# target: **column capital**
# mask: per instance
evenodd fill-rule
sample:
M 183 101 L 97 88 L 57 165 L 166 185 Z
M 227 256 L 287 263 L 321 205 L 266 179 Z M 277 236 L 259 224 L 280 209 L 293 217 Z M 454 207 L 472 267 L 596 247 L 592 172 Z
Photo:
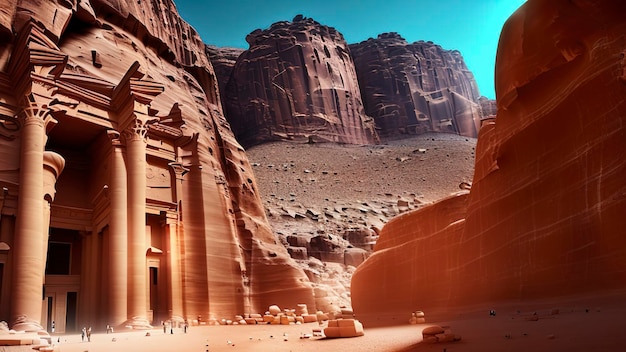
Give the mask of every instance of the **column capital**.
M 51 116 L 52 111 L 49 106 L 49 99 L 35 93 L 30 93 L 24 97 L 25 106 L 18 116 L 18 120 L 22 126 L 35 125 L 45 129 L 46 134 L 59 122 Z
M 177 180 L 182 180 L 183 176 L 190 171 L 190 170 L 181 163 L 177 162 L 173 162 L 168 164 L 173 171 Z
M 142 141 L 146 142 L 146 136 L 148 131 L 149 125 L 159 120 L 145 115 L 140 114 L 136 114 L 126 129 L 122 132 L 126 142 L 135 141 Z

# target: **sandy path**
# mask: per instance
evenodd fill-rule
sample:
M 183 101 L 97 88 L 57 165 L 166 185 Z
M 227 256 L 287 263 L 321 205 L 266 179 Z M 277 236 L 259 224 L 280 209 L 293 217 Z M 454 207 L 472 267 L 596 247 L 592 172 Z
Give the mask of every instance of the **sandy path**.
M 80 334 L 55 336 L 61 339 L 56 350 L 64 352 L 147 351 L 156 352 L 189 351 L 200 352 L 207 351 L 277 351 L 400 351 L 416 344 L 421 340 L 421 329 L 426 325 L 420 325 L 368 329 L 363 337 L 339 339 L 328 339 L 317 337 L 300 339 L 301 333 L 312 334 L 312 329 L 318 327 L 317 323 L 298 325 L 213 326 L 191 327 L 186 335 L 179 329 L 174 329 L 174 334 L 164 334 L 161 329 L 150 330 L 151 336 L 145 336 L 145 332 L 126 332 L 110 334 L 92 334 L 92 342 L 81 342 Z
M 55 335 L 56 351 L 70 352 L 148 351 L 153 352 L 256 351 L 260 352 L 313 351 L 356 351 L 402 352 L 417 351 L 474 352 L 527 351 L 533 352 L 576 351 L 626 351 L 626 333 L 623 322 L 626 315 L 626 292 L 620 291 L 600 295 L 518 302 L 509 302 L 460 308 L 452 312 L 430 312 L 426 309 L 427 324 L 374 328 L 365 327 L 365 336 L 353 338 L 329 339 L 318 337 L 300 339 L 301 334 L 310 334 L 319 324 L 287 325 L 211 326 L 191 327 L 187 335 L 180 329 L 174 329 L 174 334 L 164 334 L 161 329 L 150 330 L 150 336 L 146 336 L 146 331 L 118 332 L 114 334 L 94 333 L 91 342 L 81 342 L 80 334 L 64 335 Z M 434 324 L 449 328 L 463 338 L 460 342 L 427 344 L 420 341 L 423 328 Z M 14 347 L 0 347 L 0 352 L 21 352 L 32 351 L 32 346 Z M 496 316 L 489 316 L 489 309 L 496 310 Z

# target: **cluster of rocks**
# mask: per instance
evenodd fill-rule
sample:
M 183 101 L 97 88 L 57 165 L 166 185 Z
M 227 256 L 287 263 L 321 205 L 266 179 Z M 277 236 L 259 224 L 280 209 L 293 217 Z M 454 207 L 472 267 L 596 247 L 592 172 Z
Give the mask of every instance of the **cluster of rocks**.
M 391 218 L 422 207 L 433 200 L 459 190 L 459 183 L 471 180 L 475 141 L 455 135 L 432 134 L 391 142 L 383 146 L 341 146 L 322 143 L 315 144 L 275 142 L 253 147 L 247 151 L 262 195 L 268 219 L 281 244 L 303 269 L 316 290 L 315 301 L 321 311 L 343 306 L 351 306 L 350 287 L 351 275 L 373 249 L 379 237 L 379 231 Z
M 444 329 L 444 327 L 437 325 L 433 325 L 422 330 L 423 342 L 428 343 L 451 342 L 456 342 L 461 340 L 461 336 L 455 334 L 448 328 Z
M 425 317 L 425 315 L 423 311 L 414 311 L 416 312 L 412 312 L 411 317 L 409 320 L 409 323 L 412 324 L 422 324 L 426 322 Z
M 369 255 L 369 251 L 361 248 L 356 248 L 348 241 L 341 237 L 328 234 L 319 234 L 309 238 L 303 236 L 293 235 L 286 236 L 286 240 L 288 244 L 287 248 L 289 253 L 292 258 L 302 260 L 308 260 L 309 257 L 314 257 L 324 262 L 331 262 L 354 266 L 361 264 Z
M 319 310 L 312 314 L 309 313 L 307 304 L 298 304 L 295 309 L 286 308 L 282 309 L 277 305 L 273 305 L 269 306 L 267 311 L 263 314 L 253 313 L 241 315 L 237 315 L 232 319 L 228 319 L 224 318 L 220 319 L 212 318 L 208 320 L 208 325 L 254 325 L 258 324 L 279 325 L 289 325 L 319 322 L 320 324 L 326 321 L 337 319 L 343 319 L 344 316 L 352 317 L 353 313 L 351 309 L 333 310 L 326 312 Z

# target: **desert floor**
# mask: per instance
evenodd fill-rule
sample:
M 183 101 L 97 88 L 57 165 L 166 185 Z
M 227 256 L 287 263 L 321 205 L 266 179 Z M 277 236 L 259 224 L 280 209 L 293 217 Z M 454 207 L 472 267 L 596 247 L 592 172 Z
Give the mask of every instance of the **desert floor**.
M 319 324 L 288 325 L 220 326 L 191 327 L 186 335 L 179 329 L 175 329 L 173 335 L 156 328 L 150 331 L 150 336 L 146 336 L 146 331 L 118 332 L 113 334 L 95 333 L 91 342 L 82 342 L 79 334 L 53 336 L 58 352 L 145 351 L 157 352 L 174 351 L 302 351 L 443 351 L 447 352 L 530 351 L 534 352 L 575 351 L 626 351 L 626 329 L 623 322 L 626 316 L 626 291 L 620 291 L 586 297 L 537 300 L 530 302 L 505 302 L 498 304 L 477 306 L 430 314 L 425 310 L 428 323 L 424 324 L 374 328 L 365 327 L 365 336 L 352 338 L 330 339 L 315 336 L 301 339 L 301 334 L 310 334 Z M 463 338 L 460 342 L 427 344 L 421 342 L 421 329 L 434 324 L 448 328 Z M 0 348 L 0 351 L 32 351 L 32 346 Z M 497 312 L 495 316 L 488 315 L 491 308 Z M 437 319 L 437 316 L 449 316 L 445 319 Z

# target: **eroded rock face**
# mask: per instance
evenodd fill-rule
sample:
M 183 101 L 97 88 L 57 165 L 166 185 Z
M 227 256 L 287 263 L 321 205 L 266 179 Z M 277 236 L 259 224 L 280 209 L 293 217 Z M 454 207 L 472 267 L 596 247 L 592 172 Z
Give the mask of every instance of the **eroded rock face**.
M 626 157 L 626 100 L 624 48 L 626 30 L 625 9 L 621 1 L 547 1 L 529 0 L 505 24 L 501 36 L 496 68 L 497 118 L 486 122 L 480 131 L 473 184 L 469 195 L 453 198 L 396 219 L 384 228 L 374 254 L 357 269 L 352 281 L 352 304 L 357 317 L 366 321 L 386 313 L 399 316 L 418 307 L 423 310 L 507 299 L 530 299 L 623 289 L 626 276 L 626 249 L 623 233 L 623 215 L 626 210 Z M 370 284 L 384 281 L 384 287 Z
M 299 15 L 290 22 L 286 21 L 274 23 L 269 29 L 252 31 L 246 39 L 251 46 L 238 59 L 226 89 L 226 111 L 233 130 L 239 141 L 247 147 L 267 140 L 311 138 L 315 140 L 357 144 L 372 144 L 378 141 L 373 121 L 364 112 L 353 62 L 343 36 L 333 28 L 325 26 Z
M 272 303 L 294 308 L 299 302 L 314 307 L 313 291 L 304 272 L 296 266 L 269 229 L 248 158 L 230 130 L 221 110 L 214 72 L 198 34 L 178 16 L 173 2 L 105 0 L 79 1 L 23 1 L 0 4 L 0 126 L 0 163 L 5 171 L 0 177 L 3 187 L 0 241 L 0 256 L 9 256 L 3 276 L 0 318 L 20 330 L 38 330 L 56 320 L 56 332 L 71 331 L 81 326 L 130 325 L 143 328 L 155 321 L 205 321 L 209 318 L 262 311 Z M 42 281 L 46 298 L 42 309 Z
M 381 138 L 392 137 L 404 134 L 419 134 L 429 132 L 441 132 L 454 133 L 469 137 L 476 137 L 481 117 L 481 110 L 478 104 L 479 92 L 473 75 L 467 68 L 459 51 L 448 51 L 433 43 L 421 41 L 410 44 L 397 33 L 384 33 L 373 39 L 350 45 L 363 98 L 366 114 L 374 118 Z
M 237 58 L 246 50 L 239 48 L 222 47 L 210 46 L 206 46 L 206 52 L 212 64 L 218 83 L 222 105 L 224 108 L 226 104 L 225 97 L 226 85 L 233 71 Z

